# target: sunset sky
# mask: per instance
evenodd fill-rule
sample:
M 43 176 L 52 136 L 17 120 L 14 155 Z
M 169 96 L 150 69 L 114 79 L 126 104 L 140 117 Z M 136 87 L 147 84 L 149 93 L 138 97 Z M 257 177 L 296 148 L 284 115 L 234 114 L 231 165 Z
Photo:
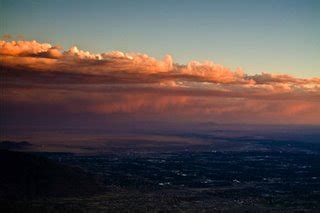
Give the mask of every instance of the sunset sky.
M 111 125 L 111 121 L 125 124 L 145 121 L 158 122 L 203 122 L 271 124 L 320 124 L 320 2 L 308 0 L 233 1 L 229 0 L 203 1 L 91 1 L 54 1 L 0 0 L 0 40 L 1 125 L 38 125 L 43 124 L 56 126 L 85 124 L 96 125 Z
M 101 1 L 93 0 L 89 3 L 85 0 L 1 0 L 0 26 L 0 34 L 20 35 L 29 40 L 36 40 L 60 45 L 67 48 L 74 45 L 86 50 L 97 53 L 115 50 L 126 52 L 141 52 L 160 59 L 166 54 L 171 54 L 178 63 L 186 63 L 191 60 L 211 60 L 231 68 L 242 67 L 248 73 L 272 72 L 293 74 L 302 77 L 319 77 L 320 61 L 320 27 L 320 2 L 316 0 L 270 0 L 266 1 L 246 0 L 224 0 L 180 1 L 176 0 L 148 1 L 140 1 L 113 0 Z

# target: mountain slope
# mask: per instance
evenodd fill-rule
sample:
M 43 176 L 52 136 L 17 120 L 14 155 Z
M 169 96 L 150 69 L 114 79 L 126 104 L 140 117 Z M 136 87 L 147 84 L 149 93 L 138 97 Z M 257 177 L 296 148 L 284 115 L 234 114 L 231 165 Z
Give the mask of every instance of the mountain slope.
M 83 171 L 79 168 L 75 168 L 59 164 L 43 157 L 26 153 L 0 150 L 0 169 L 1 173 L 0 178 L 0 200 L 25 200 L 46 197 L 57 197 L 84 196 L 98 194 L 104 191 L 105 189 L 104 185 L 94 176 Z

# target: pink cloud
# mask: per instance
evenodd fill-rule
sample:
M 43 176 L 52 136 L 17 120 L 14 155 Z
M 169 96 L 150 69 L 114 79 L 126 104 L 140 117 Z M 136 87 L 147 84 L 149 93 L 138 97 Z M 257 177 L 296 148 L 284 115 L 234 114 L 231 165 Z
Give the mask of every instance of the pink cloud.
M 142 117 L 149 116 L 157 116 L 161 119 L 169 118 L 214 120 L 223 121 L 260 122 L 279 123 L 283 122 L 302 123 L 320 123 L 320 78 L 298 78 L 285 74 L 264 73 L 253 75 L 246 74 L 240 69 L 233 71 L 226 67 L 209 61 L 202 62 L 192 61 L 184 65 L 175 63 L 171 55 L 166 55 L 162 60 L 158 60 L 145 54 L 114 51 L 99 54 L 95 54 L 73 47 L 68 50 L 49 44 L 32 41 L 0 41 L 0 50 L 1 86 L 4 92 L 0 97 L 1 102 L 17 107 L 22 106 L 34 109 L 44 105 L 52 110 L 56 108 L 70 114 L 78 114 L 85 113 L 98 115 L 123 114 L 134 114 Z

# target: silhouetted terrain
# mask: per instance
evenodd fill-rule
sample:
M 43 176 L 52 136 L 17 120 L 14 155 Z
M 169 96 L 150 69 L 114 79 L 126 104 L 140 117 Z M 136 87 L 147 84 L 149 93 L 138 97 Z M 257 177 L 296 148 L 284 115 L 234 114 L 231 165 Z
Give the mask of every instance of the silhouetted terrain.
M 34 146 L 34 145 L 26 141 L 17 142 L 11 141 L 1 141 L 0 144 L 0 149 L 9 150 L 21 150 L 30 148 Z
M 43 157 L 25 153 L 0 150 L 0 169 L 1 173 L 0 178 L 0 200 L 24 200 L 47 197 L 60 197 L 92 195 L 100 192 L 104 190 L 104 186 L 94 176 L 83 171 L 79 168 L 71 167 L 59 164 Z

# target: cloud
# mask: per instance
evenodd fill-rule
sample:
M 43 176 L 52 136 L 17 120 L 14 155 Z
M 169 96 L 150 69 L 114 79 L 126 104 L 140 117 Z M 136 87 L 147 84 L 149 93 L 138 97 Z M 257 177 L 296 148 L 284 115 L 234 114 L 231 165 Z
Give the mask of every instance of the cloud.
M 34 40 L 32 41 L 14 41 L 8 42 L 4 41 L 0 41 L 0 55 L 17 56 L 36 56 L 37 54 L 46 52 L 52 47 L 50 44 L 46 43 L 38 43 L 38 42 Z
M 11 34 L 5 34 L 1 37 L 5 40 L 8 40 L 12 38 Z
M 192 61 L 184 65 L 175 63 L 171 55 L 165 55 L 162 60 L 158 60 L 145 54 L 114 51 L 96 54 L 73 47 L 65 51 L 60 47 L 46 43 L 40 43 L 36 41 L 0 41 L 0 83 L 4 92 L 0 97 L 1 102 L 7 107 L 6 116 L 16 116 L 21 112 L 25 117 L 28 112 L 35 115 L 43 114 L 46 110 L 60 116 L 85 114 L 90 115 L 133 114 L 139 117 L 153 116 L 159 119 L 211 119 L 229 122 L 237 121 L 242 122 L 260 122 L 279 123 L 283 122 L 302 123 L 320 123 L 320 78 L 298 78 L 285 74 L 264 73 L 253 75 L 249 75 L 239 68 L 234 71 L 228 68 L 210 61 Z
M 320 78 L 303 79 L 283 74 L 278 74 L 264 73 L 253 75 L 247 75 L 239 68 L 235 72 L 221 65 L 208 61 L 200 62 L 196 61 L 192 61 L 185 65 L 180 65 L 173 62 L 172 56 L 166 55 L 162 60 L 158 60 L 145 54 L 135 53 L 124 53 L 120 51 L 112 51 L 99 54 L 95 54 L 82 50 L 75 46 L 64 52 L 60 47 L 45 43 L 40 43 L 36 41 L 0 41 L 0 51 L 2 66 L 12 68 L 18 68 L 22 69 L 27 68 L 32 71 L 62 72 L 67 73 L 103 76 L 111 76 L 115 78 L 120 78 L 126 76 L 137 78 L 141 77 L 142 82 L 147 82 L 146 78 L 149 77 L 149 82 L 171 82 L 171 85 L 178 85 L 182 82 L 203 82 L 225 84 L 240 84 L 248 86 L 263 86 L 268 85 L 280 87 L 287 87 L 290 89 L 299 87 L 318 88 L 320 84 Z M 15 59 L 19 56 L 19 60 Z
M 247 77 L 255 81 L 256 84 L 263 84 L 282 83 L 287 83 L 300 85 L 307 84 L 316 84 L 320 85 L 320 77 L 318 78 L 314 78 L 306 79 L 296 78 L 292 76 L 284 74 L 280 74 L 264 73 L 260 73 L 262 74 L 258 74 L 251 76 L 249 76 Z
M 167 89 L 143 87 L 118 87 L 100 88 L 92 85 L 85 87 L 77 85 L 54 87 L 38 87 L 35 85 L 27 85 L 22 87 L 4 88 L 3 93 L 0 97 L 1 105 L 5 109 L 1 112 L 6 117 L 14 117 L 20 114 L 22 118 L 32 120 L 34 116 L 45 118 L 47 121 L 72 117 L 75 119 L 80 116 L 89 119 L 98 115 L 100 119 L 104 118 L 108 120 L 111 115 L 127 119 L 133 119 L 139 121 L 146 119 L 159 120 L 189 120 L 227 122 L 264 123 L 306 123 L 319 124 L 320 120 L 320 98 L 316 99 L 312 98 L 294 98 L 280 97 L 271 99 L 265 98 L 255 98 L 244 93 L 236 94 L 223 93 L 218 91 L 205 94 L 195 90 Z
M 244 75 L 243 70 L 239 69 L 234 72 L 232 72 L 227 68 L 221 65 L 217 64 L 214 63 L 210 61 L 206 61 L 202 63 L 197 61 L 190 61 L 186 66 L 182 66 L 179 71 L 185 74 L 187 74 L 193 76 L 198 76 L 208 80 L 208 81 L 218 83 L 250 83 L 250 79 L 248 80 L 244 79 Z

